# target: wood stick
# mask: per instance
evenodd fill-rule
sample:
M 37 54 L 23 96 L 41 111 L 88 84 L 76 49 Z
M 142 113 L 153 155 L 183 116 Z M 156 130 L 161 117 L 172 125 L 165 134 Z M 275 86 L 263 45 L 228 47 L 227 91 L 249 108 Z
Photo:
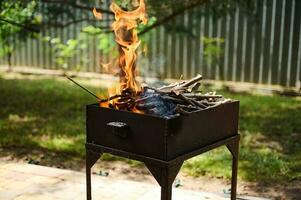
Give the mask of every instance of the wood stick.
M 164 86 L 157 89 L 160 91 L 168 92 L 182 90 L 184 89 L 188 89 L 191 85 L 193 85 L 198 82 L 202 80 L 202 75 L 197 75 L 196 77 L 190 80 L 181 82 L 182 83 L 174 83 L 167 86 Z
M 183 109 L 179 107 L 177 107 L 176 110 L 177 113 L 184 114 L 189 114 L 192 112 L 186 111 Z
M 190 98 L 203 99 L 207 99 L 212 98 L 214 99 L 219 98 L 223 98 L 223 96 L 221 95 L 206 95 L 191 93 L 184 93 L 183 95 L 186 97 Z
M 207 108 L 209 106 L 204 105 L 204 104 L 193 99 L 190 99 L 193 103 L 199 107 L 203 108 Z
M 151 94 L 151 95 L 141 98 L 136 99 L 135 102 L 135 103 L 139 103 L 147 100 L 151 98 L 157 97 L 159 95 L 157 94 Z
M 197 75 L 196 77 L 188 81 L 183 84 L 180 85 L 180 87 L 188 87 L 202 80 L 202 75 Z
M 196 83 L 191 87 L 190 92 L 195 93 L 193 92 L 197 92 L 199 88 L 201 85 L 201 84 L 202 83 L 198 82 Z
M 186 106 L 188 105 L 178 105 L 176 106 L 185 110 L 187 109 L 190 110 L 202 110 L 200 108 L 195 106 L 190 105 Z
M 166 94 L 170 92 L 166 92 L 162 91 L 159 89 L 153 87 L 147 86 L 143 87 L 146 89 L 148 89 L 154 91 L 160 94 Z
M 167 96 L 162 96 L 163 99 L 171 101 L 179 104 L 183 104 L 185 102 L 181 99 L 170 96 L 165 95 Z
M 102 103 L 113 100 L 117 98 L 122 97 L 122 95 L 116 95 L 109 97 L 110 98 L 100 100 L 101 104 Z
M 160 88 L 157 89 L 161 91 L 165 91 L 169 92 L 175 87 L 181 84 L 185 83 L 185 81 L 183 81 L 179 83 L 173 83 L 169 85 L 160 87 Z

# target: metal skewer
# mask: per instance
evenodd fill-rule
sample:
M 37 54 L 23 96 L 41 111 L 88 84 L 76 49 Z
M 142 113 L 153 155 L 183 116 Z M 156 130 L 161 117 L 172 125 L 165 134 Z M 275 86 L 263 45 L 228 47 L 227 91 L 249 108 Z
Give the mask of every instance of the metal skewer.
M 78 83 L 70 77 L 67 75 L 64 76 L 79 87 L 84 90 L 88 93 L 94 97 L 99 101 L 101 101 L 101 99 L 89 90 L 83 86 Z

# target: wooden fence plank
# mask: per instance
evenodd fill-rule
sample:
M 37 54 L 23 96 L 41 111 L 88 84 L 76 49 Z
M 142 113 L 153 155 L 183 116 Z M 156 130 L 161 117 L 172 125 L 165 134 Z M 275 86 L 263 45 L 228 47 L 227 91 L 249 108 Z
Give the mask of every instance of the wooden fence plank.
M 251 57 L 246 55 L 247 51 L 247 48 L 248 40 L 251 41 L 247 37 L 248 32 L 247 31 L 248 24 L 247 23 L 247 18 L 244 14 L 243 17 L 243 25 L 242 42 L 242 50 L 241 67 L 241 75 L 240 80 L 243 82 L 247 81 L 246 80 L 246 73 L 245 73 L 247 69 L 247 57 Z
M 295 85 L 301 89 L 301 35 L 300 37 L 301 31 L 301 26 L 300 22 L 299 23 L 299 27 L 294 27 L 299 30 L 299 41 L 298 52 L 296 60 L 297 60 L 296 69 L 297 67 L 296 74 L 296 81 Z M 295 12 L 297 13 L 296 14 L 298 13 L 298 17 L 295 19 L 299 19 L 295 21 L 299 21 L 300 19 L 300 12 Z M 298 1 L 296 8 L 299 8 L 300 10 L 301 4 L 300 6 L 300 1 Z
M 235 16 L 231 16 L 230 25 L 229 23 L 230 30 L 229 35 L 229 39 L 225 41 L 229 44 L 229 53 L 227 57 L 229 57 L 228 62 L 228 68 L 226 72 L 227 73 L 226 80 L 233 80 L 234 62 L 233 58 L 235 51 L 235 46 L 234 48 L 235 42 L 234 43 L 235 37 L 235 26 L 236 20 Z
M 227 43 L 224 42 L 220 47 L 224 50 L 223 51 L 221 54 L 220 59 L 218 63 L 219 67 L 219 78 L 220 80 L 224 80 L 225 78 L 225 71 L 226 67 L 225 63 L 226 55 L 226 48 Z M 227 19 L 226 17 L 222 17 L 224 18 L 220 19 L 221 23 L 221 33 L 220 38 L 223 38 L 225 40 L 227 35 L 226 30 L 227 23 Z
M 294 0 L 292 0 L 291 13 L 290 23 L 289 40 L 288 54 L 287 69 L 286 86 L 290 86 L 291 73 L 292 69 L 292 60 L 293 42 L 293 33 L 294 29 L 295 13 L 295 9 L 296 1 Z
M 284 86 L 288 86 L 285 84 L 287 84 L 286 80 L 288 77 L 287 78 L 288 64 L 289 50 L 290 34 L 283 34 L 283 43 L 282 50 L 283 48 L 282 54 L 279 55 L 282 57 L 280 74 L 280 84 Z M 292 0 L 288 1 L 286 1 L 285 11 L 284 22 L 284 32 L 282 33 L 289 33 L 291 25 L 292 7 Z
M 280 72 L 280 68 L 279 61 L 281 57 L 282 56 L 279 56 L 281 52 L 282 40 L 282 22 L 284 19 L 282 21 L 283 12 L 284 8 L 283 8 L 285 1 L 281 0 L 276 0 L 275 2 L 276 6 L 276 10 L 275 17 L 277 20 L 275 20 L 274 35 L 274 48 L 272 60 L 271 64 L 272 74 L 272 78 L 271 83 L 274 84 L 278 84 L 279 82 Z
M 275 28 L 276 22 L 275 24 L 276 18 L 276 0 L 272 0 L 271 7 L 272 11 L 271 16 L 271 27 L 270 27 L 271 34 L 270 38 L 269 55 L 268 65 L 265 66 L 268 68 L 268 84 L 272 85 L 272 79 L 273 63 L 272 65 L 273 58 L 273 54 L 275 50 Z
M 213 18 L 214 17 L 211 17 L 210 22 L 211 27 L 210 28 L 210 37 L 213 38 L 217 38 L 218 32 L 218 20 Z M 217 75 L 216 75 L 218 71 L 217 66 L 215 62 L 215 61 L 211 60 L 214 61 L 210 63 L 210 76 L 208 78 L 213 80 L 217 80 Z
M 273 27 L 272 20 L 273 9 L 271 6 L 272 0 L 267 0 L 265 1 L 264 10 L 265 21 L 262 23 L 265 24 L 265 28 L 263 31 L 262 37 L 263 49 L 261 57 L 261 74 L 260 83 L 269 84 L 269 75 L 270 47 L 272 37 L 272 25 Z
M 255 45 L 255 51 L 254 56 L 255 54 L 254 61 L 253 82 L 255 83 L 259 83 L 260 81 L 260 77 L 261 73 L 260 72 L 261 68 L 260 64 L 261 65 L 262 47 L 262 39 L 263 21 L 263 6 L 260 6 L 260 4 L 262 0 L 258 0 L 256 2 L 257 4 L 257 8 L 258 14 L 256 17 L 255 24 L 256 22 Z
M 218 55 L 218 59 L 214 62 L 216 62 L 215 65 L 216 70 L 215 77 L 216 80 L 222 80 L 220 75 L 223 71 L 222 69 L 221 71 L 220 60 L 221 55 L 222 54 Z M 222 19 L 218 19 L 216 23 L 217 29 L 216 37 L 222 39 Z M 222 52 L 223 47 L 223 43 L 222 45 L 219 41 L 218 46 L 218 47 Z
M 300 88 L 298 89 L 301 89 L 301 37 L 299 37 L 299 49 L 298 56 L 297 67 L 296 80 L 297 82 L 296 81 L 296 86 Z M 301 25 L 300 27 L 300 33 L 301 31 Z
M 200 61 L 202 56 L 201 53 L 201 21 L 200 17 L 201 13 L 198 8 L 197 10 L 196 8 L 195 13 L 195 35 L 196 33 L 195 43 L 196 43 L 194 51 L 195 52 L 194 59 L 195 66 L 194 67 L 194 74 L 198 74 L 202 72 L 200 71 L 201 65 L 200 67 L 201 63 Z
M 291 28 L 292 34 L 292 38 L 291 45 L 292 43 L 291 52 L 291 61 L 289 64 L 291 70 L 290 71 L 290 78 L 286 81 L 289 81 L 288 85 L 291 86 L 297 86 L 297 84 L 298 80 L 296 75 L 298 70 L 297 71 L 298 65 L 298 56 L 299 52 L 301 49 L 299 49 L 299 41 L 301 37 L 300 26 L 301 28 L 301 11 L 300 13 L 301 7 L 301 1 L 295 1 L 294 16 L 294 24 L 292 30 Z
M 235 78 L 233 81 L 242 81 L 242 69 L 243 65 L 242 61 L 243 55 L 243 46 L 244 28 L 244 19 L 243 14 L 240 9 L 238 9 L 236 15 L 237 19 L 236 24 L 237 22 L 236 29 L 236 51 L 235 55 L 236 63 L 236 69 L 234 74 Z

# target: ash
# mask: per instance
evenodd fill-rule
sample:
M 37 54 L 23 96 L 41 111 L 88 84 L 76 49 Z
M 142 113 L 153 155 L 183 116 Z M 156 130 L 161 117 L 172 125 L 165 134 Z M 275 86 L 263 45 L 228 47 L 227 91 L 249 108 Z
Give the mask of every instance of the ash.
M 178 116 L 176 111 L 177 105 L 175 102 L 165 99 L 162 95 L 155 92 L 147 88 L 141 97 L 141 101 L 136 105 L 137 109 L 142 110 L 147 114 L 151 115 L 160 116 L 166 118 L 170 118 Z

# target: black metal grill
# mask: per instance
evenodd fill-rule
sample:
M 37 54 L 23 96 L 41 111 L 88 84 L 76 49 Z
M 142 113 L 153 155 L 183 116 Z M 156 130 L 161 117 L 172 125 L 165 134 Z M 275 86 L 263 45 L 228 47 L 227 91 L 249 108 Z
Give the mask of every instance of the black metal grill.
M 86 160 L 87 176 L 87 199 L 91 200 L 91 168 L 100 157 L 102 153 L 108 153 L 144 162 L 147 167 L 161 186 L 161 200 L 171 200 L 171 196 L 172 184 L 182 165 L 185 160 L 225 144 L 232 154 L 233 158 L 231 200 L 236 199 L 237 166 L 238 160 L 238 145 L 239 141 L 238 128 L 239 101 L 233 101 L 218 106 L 169 119 L 123 111 L 100 107 L 96 104 L 87 106 L 87 139 L 86 148 L 87 156 Z

